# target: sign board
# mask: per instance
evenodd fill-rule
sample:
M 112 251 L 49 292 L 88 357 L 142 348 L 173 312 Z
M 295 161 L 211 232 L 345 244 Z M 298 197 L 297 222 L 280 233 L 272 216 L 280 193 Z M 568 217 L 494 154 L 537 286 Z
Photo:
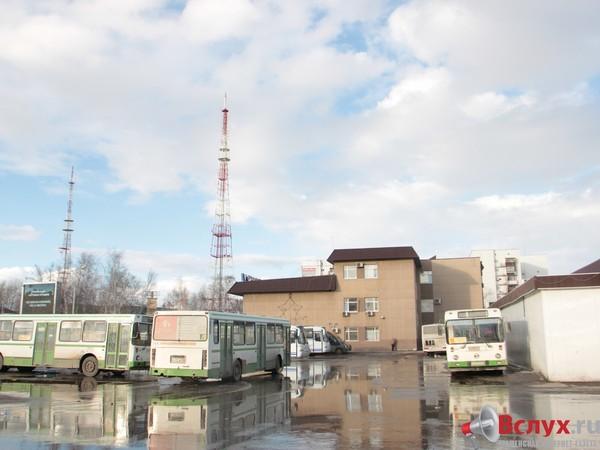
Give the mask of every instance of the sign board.
M 60 283 L 56 282 L 49 282 L 45 283 L 27 283 L 23 284 L 22 293 L 21 306 L 20 310 L 21 314 L 52 314 L 60 311 L 61 301 Z

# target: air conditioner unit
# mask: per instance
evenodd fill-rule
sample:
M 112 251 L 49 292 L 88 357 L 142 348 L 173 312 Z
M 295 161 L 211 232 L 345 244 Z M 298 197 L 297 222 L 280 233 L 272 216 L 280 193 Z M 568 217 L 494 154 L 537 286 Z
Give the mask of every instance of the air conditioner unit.
M 332 328 L 333 333 L 339 334 L 340 333 L 340 329 L 338 328 L 334 328 L 336 327 Z
M 357 264 L 357 267 L 360 268 L 364 268 L 364 263 L 361 262 Z
M 349 312 L 345 311 L 344 310 L 343 315 L 344 317 L 348 317 L 349 316 Z
M 442 303 L 442 302 L 441 298 L 435 298 L 433 301 L 434 304 L 437 305 L 441 305 Z

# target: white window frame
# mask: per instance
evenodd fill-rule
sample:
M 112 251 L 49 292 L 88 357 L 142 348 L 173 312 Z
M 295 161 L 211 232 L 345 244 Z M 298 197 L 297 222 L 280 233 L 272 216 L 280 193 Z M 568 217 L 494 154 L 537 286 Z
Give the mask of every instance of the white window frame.
M 367 279 L 377 279 L 378 277 L 378 265 L 376 264 L 365 264 L 364 267 L 364 278 Z M 373 273 L 368 272 L 371 270 L 374 270 Z
M 344 279 L 357 279 L 357 271 L 358 273 L 357 265 L 344 265 Z M 352 272 L 354 273 L 352 275 L 351 271 Z
M 369 326 L 371 327 L 365 327 L 365 341 L 370 342 L 379 342 L 380 340 L 380 332 L 379 327 L 375 327 Z M 376 339 L 369 339 L 369 330 L 374 330 L 376 333 Z
M 432 271 L 430 270 L 426 271 L 422 271 L 420 274 L 420 284 L 431 284 L 433 283 L 432 276 Z
M 350 297 L 352 298 L 344 298 L 344 311 L 345 313 L 354 314 L 359 312 L 359 302 L 358 298 L 354 297 Z M 351 303 L 356 305 L 356 310 L 354 311 L 350 311 L 349 306 Z
M 350 342 L 358 342 L 359 340 L 359 331 L 358 327 L 346 327 L 344 330 L 345 341 Z M 351 339 L 349 334 L 351 331 L 356 333 L 356 339 Z
M 364 302 L 365 300 L 365 311 L 368 312 L 379 312 L 379 298 L 377 297 L 365 297 Z

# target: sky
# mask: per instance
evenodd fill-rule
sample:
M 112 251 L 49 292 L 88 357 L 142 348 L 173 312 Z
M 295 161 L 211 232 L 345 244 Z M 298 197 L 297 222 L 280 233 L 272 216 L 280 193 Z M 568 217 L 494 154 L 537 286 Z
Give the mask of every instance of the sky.
M 586 1 L 520 2 L 333 0 L 295 2 L 234 0 L 3 0 L 0 28 L 0 280 L 30 277 L 33 265 L 45 267 L 60 260 L 70 167 L 75 166 L 73 253 L 91 252 L 101 257 L 111 250 L 123 251 L 129 268 L 141 276 L 150 269 L 158 273 L 158 287 L 163 293 L 181 281 L 194 290 L 213 274 L 210 252 L 223 95 L 227 92 L 230 115 L 230 186 L 234 257 L 231 274 L 247 273 L 260 278 L 299 276 L 301 260 L 326 258 L 334 248 L 411 245 L 421 257 L 467 257 L 474 248 L 518 248 L 525 254 L 546 255 L 551 273 L 568 273 L 600 257 L 600 26 L 600 3 Z

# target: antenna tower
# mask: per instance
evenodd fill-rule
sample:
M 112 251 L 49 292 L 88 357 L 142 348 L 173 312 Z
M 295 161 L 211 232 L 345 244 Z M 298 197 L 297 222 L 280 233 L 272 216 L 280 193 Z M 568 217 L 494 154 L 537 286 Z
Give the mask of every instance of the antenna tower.
M 230 262 L 232 255 L 232 237 L 230 221 L 229 180 L 229 169 L 228 126 L 228 120 L 227 97 L 225 94 L 224 105 L 222 112 L 222 128 L 221 143 L 219 151 L 217 181 L 218 179 L 217 199 L 217 203 L 215 215 L 215 221 L 212 228 L 212 236 L 211 255 L 215 260 L 213 292 L 213 298 L 216 303 L 217 310 L 222 311 L 227 306 L 228 308 L 225 274 L 224 272 L 226 263 Z
M 62 274 L 61 279 L 62 286 L 61 288 L 64 307 L 66 312 L 67 304 L 66 306 L 65 291 L 70 277 L 71 267 L 71 235 L 73 231 L 72 204 L 74 183 L 74 168 L 72 167 L 69 185 L 69 190 L 67 210 L 67 214 L 64 223 L 63 233 L 64 232 L 63 246 L 58 249 L 63 253 L 64 259 Z

